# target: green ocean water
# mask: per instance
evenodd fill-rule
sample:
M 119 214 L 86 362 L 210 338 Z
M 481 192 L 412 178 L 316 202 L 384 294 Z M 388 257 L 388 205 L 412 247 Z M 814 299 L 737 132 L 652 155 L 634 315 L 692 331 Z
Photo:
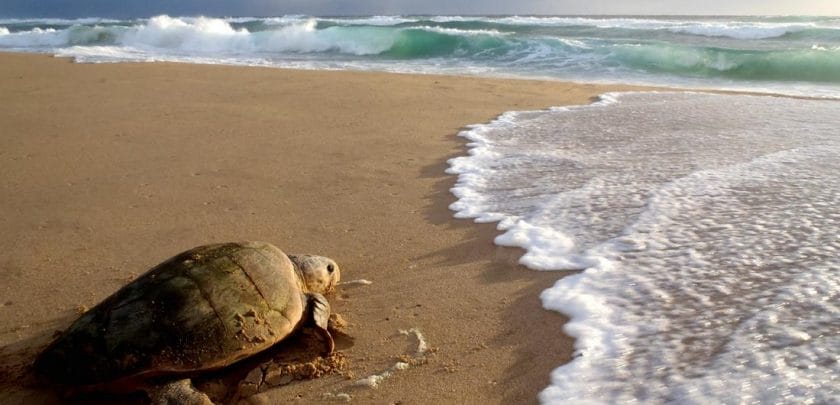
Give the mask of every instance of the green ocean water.
M 393 16 L 321 18 L 306 16 L 220 18 L 159 16 L 147 19 L 115 20 L 92 18 L 76 20 L 37 19 L 33 20 L 11 19 L 0 20 L 0 50 L 46 52 L 73 57 L 82 62 L 106 62 L 172 60 L 191 62 L 258 65 L 321 69 L 350 69 L 410 72 L 542 77 L 570 80 L 622 82 L 684 86 L 766 89 L 770 91 L 816 93 L 829 96 L 840 95 L 840 18 L 824 17 L 526 17 Z

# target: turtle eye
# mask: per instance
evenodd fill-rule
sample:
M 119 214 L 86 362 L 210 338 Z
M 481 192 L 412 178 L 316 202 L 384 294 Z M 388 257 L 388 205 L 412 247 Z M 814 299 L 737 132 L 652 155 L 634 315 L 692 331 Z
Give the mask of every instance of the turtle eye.
M 327 272 L 330 274 L 332 274 L 334 271 L 334 266 L 332 264 L 328 264 L 327 268 Z

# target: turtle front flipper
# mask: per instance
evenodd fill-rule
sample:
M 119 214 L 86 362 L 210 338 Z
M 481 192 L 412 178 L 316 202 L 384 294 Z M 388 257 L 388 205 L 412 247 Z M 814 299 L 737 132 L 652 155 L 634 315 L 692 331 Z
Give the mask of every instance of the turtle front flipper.
M 180 379 L 161 386 L 158 386 L 147 389 L 148 394 L 153 404 L 158 405 L 213 405 L 213 403 L 206 394 L 196 390 L 189 379 Z
M 334 350 L 335 346 L 334 341 L 328 329 L 329 320 L 331 311 L 330 304 L 324 296 L 318 293 L 307 293 L 307 312 L 311 317 L 312 325 L 317 333 L 321 336 L 325 344 L 325 354 L 331 354 Z

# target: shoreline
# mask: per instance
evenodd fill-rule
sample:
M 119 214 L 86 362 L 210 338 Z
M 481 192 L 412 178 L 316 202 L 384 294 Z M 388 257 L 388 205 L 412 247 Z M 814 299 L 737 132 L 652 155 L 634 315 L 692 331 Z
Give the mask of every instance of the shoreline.
M 547 76 L 534 76 L 510 74 L 489 74 L 449 73 L 396 71 L 387 71 L 359 69 L 288 67 L 268 64 L 262 65 L 173 60 L 159 61 L 138 61 L 118 60 L 110 62 L 81 62 L 76 60 L 79 56 L 61 55 L 44 51 L 32 52 L 0 50 L 0 54 L 17 55 L 39 55 L 67 61 L 74 64 L 93 65 L 128 64 L 132 65 L 155 64 L 168 64 L 194 66 L 214 66 L 250 69 L 265 69 L 298 72 L 317 72 L 364 73 L 402 76 L 460 78 L 496 81 L 512 81 L 552 83 L 565 85 L 582 86 L 596 86 L 606 89 L 619 88 L 625 91 L 691 92 L 736 95 L 744 95 L 774 97 L 820 101 L 840 101 L 840 95 L 814 95 L 800 94 L 793 92 L 786 93 L 780 89 L 740 87 L 735 86 L 731 87 L 698 87 L 688 84 L 647 83 L 643 81 L 636 82 L 608 81 L 588 81 L 558 78 Z
M 564 273 L 531 271 L 516 263 L 522 251 L 494 246 L 495 225 L 456 219 L 447 207 L 456 199 L 449 192 L 457 177 L 445 174 L 448 159 L 466 153 L 466 140 L 456 136 L 465 125 L 487 122 L 507 111 L 589 103 L 592 97 L 609 91 L 646 90 L 642 87 L 469 77 L 170 63 L 81 64 L 47 55 L 0 53 L 0 88 L 10 101 L 0 116 L 0 158 L 4 162 L 2 211 L 15 214 L 3 219 L 2 306 L 0 317 L 2 402 L 55 402 L 54 394 L 17 383 L 23 365 L 49 340 L 53 331 L 66 328 L 76 315 L 76 306 L 92 306 L 152 266 L 181 251 L 205 243 L 246 239 L 271 241 L 287 252 L 323 253 L 338 260 L 345 280 L 365 278 L 373 285 L 346 287 L 330 302 L 350 323 L 351 344 L 341 347 L 356 378 L 379 372 L 416 346 L 397 331 L 417 327 L 436 351 L 427 363 L 396 374 L 377 389 L 354 390 L 351 394 L 358 402 L 412 402 L 507 403 L 536 402 L 536 394 L 547 385 L 550 371 L 570 359 L 573 341 L 561 332 L 565 317 L 542 308 L 538 295 Z M 320 400 L 323 393 L 343 391 L 349 381 L 337 375 L 278 388 L 255 397 L 253 401 Z

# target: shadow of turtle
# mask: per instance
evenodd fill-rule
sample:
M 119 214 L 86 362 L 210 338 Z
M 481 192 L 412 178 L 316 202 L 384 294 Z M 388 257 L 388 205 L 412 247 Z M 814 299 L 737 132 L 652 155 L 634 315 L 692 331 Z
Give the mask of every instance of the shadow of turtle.
M 50 342 L 60 335 L 61 331 L 72 323 L 79 314 L 69 310 L 66 314 L 37 325 L 41 331 L 36 334 L 6 346 L 0 348 L 0 403 L 23 403 L 56 404 L 71 402 L 82 402 L 88 404 L 142 404 L 146 402 L 144 395 L 130 396 L 119 396 L 102 393 L 93 394 L 80 398 L 72 398 L 64 396 L 47 382 L 40 380 L 34 371 L 33 364 L 38 355 L 45 349 Z
M 328 355 L 323 354 L 324 342 L 309 328 L 303 328 L 267 350 L 219 370 L 191 375 L 180 375 L 176 378 L 191 377 L 196 388 L 205 393 L 217 404 L 232 404 L 253 394 L 284 385 L 292 384 L 296 381 L 316 378 L 328 374 L 343 372 L 347 367 L 347 362 L 343 354 L 338 351 Z M 51 404 L 80 403 L 98 405 L 125 404 L 147 404 L 149 399 L 143 391 L 123 393 L 113 393 L 97 391 L 77 392 L 71 389 L 53 386 L 37 377 L 32 366 L 39 353 L 61 333 L 56 327 L 69 326 L 75 318 L 75 314 L 71 313 L 44 324 L 41 333 L 0 348 L 0 403 L 28 403 Z M 347 349 L 353 346 L 353 338 L 337 329 L 331 327 L 337 350 Z M 248 378 L 254 374 L 254 370 L 260 370 L 260 378 L 254 390 L 248 390 Z M 166 383 L 173 378 L 169 377 L 150 381 L 151 385 Z

